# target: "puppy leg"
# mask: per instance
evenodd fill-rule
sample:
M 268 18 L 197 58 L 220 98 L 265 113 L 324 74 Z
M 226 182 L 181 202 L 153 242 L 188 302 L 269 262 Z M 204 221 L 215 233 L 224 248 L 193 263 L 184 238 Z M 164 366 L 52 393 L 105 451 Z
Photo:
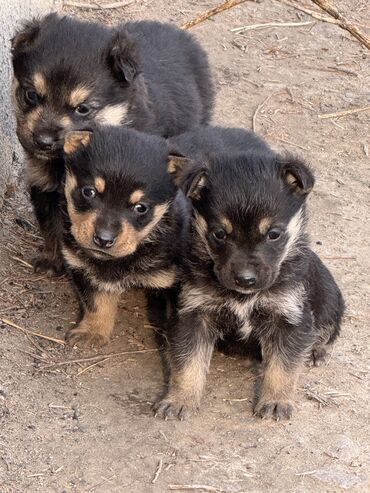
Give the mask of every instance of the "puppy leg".
M 79 295 L 81 315 L 78 324 L 68 332 L 66 338 L 69 344 L 81 347 L 93 346 L 98 347 L 107 343 L 114 327 L 118 306 L 119 294 L 98 290 L 94 287 L 91 284 L 80 271 L 73 271 L 72 276 L 77 291 Z
M 165 397 L 156 403 L 153 408 L 155 414 L 164 418 L 177 417 L 182 421 L 198 410 L 205 383 L 208 370 L 215 343 L 215 338 L 212 334 L 205 319 L 198 314 L 193 314 L 180 315 L 180 319 L 170 335 L 169 357 L 171 369 L 169 388 Z
M 263 376 L 258 398 L 254 411 L 256 415 L 263 418 L 290 419 L 293 411 L 292 398 L 294 394 L 297 379 L 299 371 L 312 346 L 313 335 L 310 329 L 310 322 L 308 319 L 305 327 L 291 325 L 282 321 L 278 322 L 275 327 L 270 329 L 266 335 L 261 340 L 263 360 Z
M 44 247 L 42 253 L 32 260 L 33 265 L 36 272 L 45 272 L 51 275 L 59 275 L 64 272 L 63 259 L 61 253 L 60 244 L 62 233 L 62 227 L 59 208 L 59 195 L 57 191 L 51 192 L 42 192 L 38 187 L 31 187 L 30 194 L 34 210 L 40 229 L 42 235 L 44 239 Z

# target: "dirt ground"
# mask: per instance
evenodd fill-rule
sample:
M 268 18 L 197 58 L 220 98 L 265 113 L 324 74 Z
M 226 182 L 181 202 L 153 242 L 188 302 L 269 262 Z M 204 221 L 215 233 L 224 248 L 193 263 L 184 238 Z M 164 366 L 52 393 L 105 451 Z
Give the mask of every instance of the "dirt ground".
M 143 296 L 137 291 L 122 298 L 119 322 L 112 342 L 100 352 L 73 349 L 26 334 L 0 322 L 0 492 L 103 493 L 187 491 L 251 493 L 369 492 L 370 450 L 369 408 L 370 338 L 368 331 L 370 254 L 367 238 L 370 210 L 370 152 L 369 111 L 338 118 L 319 119 L 319 115 L 370 104 L 370 73 L 369 52 L 339 26 L 321 22 L 276 0 L 247 2 L 191 29 L 209 52 L 218 91 L 214 123 L 251 128 L 253 115 L 259 106 L 255 119 L 256 130 L 278 148 L 285 148 L 306 157 L 316 172 L 317 184 L 310 200 L 312 246 L 329 265 L 345 294 L 348 307 L 341 336 L 326 367 L 303 370 L 296 398 L 296 411 L 291 422 L 262 421 L 253 416 L 251 406 L 256 373 L 245 360 L 214 354 L 201 413 L 186 422 L 155 420 L 149 407 L 161 391 L 163 381 L 157 352 L 133 352 L 156 347 L 144 315 Z M 40 242 L 37 230 L 27 223 L 20 227 L 14 220 L 19 217 L 34 221 L 22 179 L 10 191 L 0 215 L 0 317 L 42 334 L 63 340 L 65 329 L 75 320 L 76 302 L 66 279 L 49 279 L 33 273 L 28 264 Z M 130 19 L 158 19 L 180 25 L 217 4 L 217 0 L 199 1 L 138 0 L 125 7 L 106 10 L 64 9 L 70 14 L 113 23 Z M 349 18 L 361 24 L 363 30 L 370 34 L 370 8 L 367 0 L 335 0 Z M 235 27 L 270 22 L 306 22 L 302 26 L 256 29 L 237 34 L 230 31 Z M 124 352 L 132 353 L 69 364 L 62 364 L 68 360 Z M 316 9 L 308 0 L 299 3 Z

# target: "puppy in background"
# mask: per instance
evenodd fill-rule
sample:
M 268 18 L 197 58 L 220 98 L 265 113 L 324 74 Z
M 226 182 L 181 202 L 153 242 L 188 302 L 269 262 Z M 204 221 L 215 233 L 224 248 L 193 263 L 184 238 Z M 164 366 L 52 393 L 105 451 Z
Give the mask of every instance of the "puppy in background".
M 178 315 L 168 327 L 167 334 L 171 374 L 168 392 L 154 407 L 155 413 L 163 417 L 176 416 L 183 420 L 199 407 L 213 350 L 218 341 L 232 340 L 234 347 L 256 346 L 262 360 L 263 374 L 254 409 L 256 415 L 265 418 L 288 419 L 292 413 L 292 398 L 298 373 L 304 361 L 311 359 L 316 365 L 324 358 L 327 350 L 338 336 L 344 308 L 343 298 L 331 274 L 318 257 L 310 248 L 306 230 L 307 215 L 306 200 L 314 184 L 313 173 L 303 162 L 289 155 L 282 156 L 274 152 L 254 134 L 240 130 L 209 128 L 174 138 L 171 143 L 179 153 L 194 159 L 179 157 L 171 160 L 169 169 L 175 182 L 192 201 L 193 209 L 192 227 L 183 251 L 185 267 L 178 303 Z
M 12 56 L 14 72 L 14 98 L 18 137 L 27 155 L 27 171 L 32 203 L 45 241 L 43 254 L 34 260 L 35 270 L 58 273 L 64 268 L 59 246 L 62 230 L 59 214 L 59 190 L 64 174 L 63 145 L 66 132 L 88 128 L 94 123 L 131 127 L 148 133 L 169 137 L 209 122 L 213 105 L 214 91 L 206 54 L 190 34 L 167 24 L 155 22 L 130 22 L 114 28 L 52 13 L 40 20 L 34 20 L 25 24 L 12 40 Z
M 131 288 L 147 288 L 154 303 L 158 291 L 169 289 L 177 282 L 180 269 L 180 253 L 187 220 L 190 216 L 186 201 L 182 193 L 178 192 L 167 171 L 168 147 L 164 139 L 124 128 L 106 126 L 92 131 L 69 131 L 64 140 L 64 149 L 66 156 L 65 198 L 63 203 L 64 233 L 62 253 L 80 301 L 80 316 L 77 325 L 66 335 L 71 344 L 99 346 L 107 342 L 113 329 L 120 294 Z

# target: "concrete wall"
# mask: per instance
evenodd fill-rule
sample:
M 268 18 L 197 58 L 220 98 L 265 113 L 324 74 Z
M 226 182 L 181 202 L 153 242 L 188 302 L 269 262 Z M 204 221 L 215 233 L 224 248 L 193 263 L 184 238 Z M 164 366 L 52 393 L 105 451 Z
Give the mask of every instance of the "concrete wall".
M 23 155 L 15 134 L 15 126 L 12 112 L 11 99 L 11 91 L 12 69 L 10 61 L 10 40 L 13 36 L 15 29 L 20 25 L 21 21 L 32 17 L 50 12 L 55 4 L 54 0 L 0 0 L 0 206 L 1 206 L 6 186 L 12 176 L 16 175 L 22 165 Z

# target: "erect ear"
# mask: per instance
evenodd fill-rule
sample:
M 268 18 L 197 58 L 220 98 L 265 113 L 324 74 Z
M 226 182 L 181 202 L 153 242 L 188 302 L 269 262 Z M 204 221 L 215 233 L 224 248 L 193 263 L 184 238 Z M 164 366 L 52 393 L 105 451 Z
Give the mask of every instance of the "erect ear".
M 199 199 L 202 188 L 206 185 L 206 169 L 202 166 L 188 158 L 172 150 L 168 156 L 168 172 L 171 174 L 173 181 L 177 187 L 181 189 L 186 196 L 195 199 Z
M 41 25 L 41 21 L 35 18 L 23 24 L 22 28 L 16 32 L 15 36 L 11 40 L 11 51 L 13 55 L 16 52 L 26 48 L 33 44 L 39 34 Z
M 314 185 L 315 180 L 312 172 L 308 166 L 300 160 L 290 156 L 286 158 L 281 160 L 282 166 L 282 178 L 292 191 L 296 195 L 304 196 L 310 193 Z
M 108 47 L 107 59 L 107 63 L 115 78 L 125 85 L 130 85 L 133 81 L 139 72 L 138 58 L 136 48 L 134 43 L 125 32 L 121 31 L 114 35 Z
M 63 150 L 64 150 L 65 154 L 69 155 L 87 146 L 91 140 L 92 132 L 90 131 L 71 131 L 66 134 L 65 138 Z

